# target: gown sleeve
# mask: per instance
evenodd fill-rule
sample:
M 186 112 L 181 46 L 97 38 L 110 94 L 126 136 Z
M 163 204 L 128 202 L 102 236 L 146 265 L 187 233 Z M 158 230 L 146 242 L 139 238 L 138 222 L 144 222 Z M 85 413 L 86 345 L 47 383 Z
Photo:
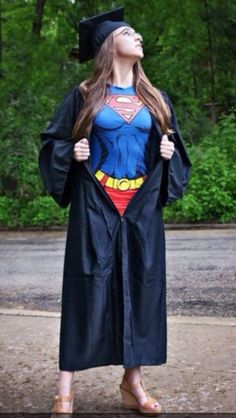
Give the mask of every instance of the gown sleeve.
M 166 93 L 167 92 L 162 92 L 165 100 L 169 106 L 171 111 L 171 127 L 175 133 L 168 135 L 168 139 L 174 142 L 175 146 L 175 150 L 173 155 L 170 160 L 164 160 L 163 176 L 162 181 L 161 188 L 160 199 L 159 203 L 163 206 L 176 200 L 182 197 L 185 191 L 190 177 L 191 169 L 192 164 L 190 160 L 182 137 L 174 109 L 170 99 Z
M 55 114 L 47 129 L 40 134 L 41 142 L 41 148 L 39 154 L 39 169 L 46 189 L 56 202 L 63 208 L 67 207 L 69 205 L 71 198 L 70 193 L 73 176 L 73 172 L 74 162 L 73 158 L 74 148 L 74 143 L 72 139 L 72 133 L 73 127 L 79 112 L 82 101 L 82 97 L 78 86 L 76 86 L 70 90 L 64 98 L 59 108 Z

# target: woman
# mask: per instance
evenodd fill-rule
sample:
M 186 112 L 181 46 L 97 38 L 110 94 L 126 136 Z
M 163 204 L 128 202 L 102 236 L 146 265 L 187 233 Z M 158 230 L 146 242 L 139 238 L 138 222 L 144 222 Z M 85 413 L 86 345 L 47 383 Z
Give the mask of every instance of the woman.
M 191 164 L 178 128 L 173 108 L 167 94 L 153 87 L 143 72 L 140 61 L 143 57 L 142 38 L 129 24 L 123 21 L 123 8 L 91 18 L 80 23 L 80 63 L 95 56 L 95 69 L 93 75 L 67 94 L 49 127 L 41 136 L 43 144 L 40 153 L 39 165 L 46 188 L 61 207 L 70 206 L 63 281 L 58 393 L 53 412 L 72 412 L 74 395 L 71 389 L 74 372 L 98 366 L 122 364 L 125 370 L 120 387 L 123 405 L 149 415 L 157 415 L 161 409 L 160 404 L 148 395 L 141 378 L 141 365 L 159 365 L 166 362 L 166 304 L 165 243 L 162 207 L 182 196 L 187 184 Z

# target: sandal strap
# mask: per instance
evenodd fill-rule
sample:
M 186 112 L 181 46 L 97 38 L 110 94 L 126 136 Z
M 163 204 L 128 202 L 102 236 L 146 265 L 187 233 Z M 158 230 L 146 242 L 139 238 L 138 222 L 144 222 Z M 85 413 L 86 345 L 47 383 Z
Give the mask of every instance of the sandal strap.
M 73 391 L 68 395 L 61 395 L 59 394 L 55 396 L 55 400 L 61 402 L 69 402 L 73 400 L 74 396 L 74 392 Z
M 140 381 L 136 383 L 132 383 L 128 382 L 127 378 L 125 378 L 126 381 L 130 388 L 134 389 L 140 387 L 140 385 L 141 385 L 145 393 L 146 393 L 146 388 L 145 388 L 143 383 L 141 379 Z
M 138 383 L 129 383 L 127 379 L 128 378 L 123 379 L 125 380 L 128 386 L 128 388 L 126 388 L 121 385 L 120 385 L 122 389 L 129 393 L 130 395 L 130 393 L 135 397 L 137 401 L 140 401 L 142 398 L 147 397 L 148 400 L 150 397 L 141 379 Z M 137 388 L 141 388 L 139 387 L 141 386 L 144 392 L 144 394 L 143 395 L 133 394 L 133 391 L 132 393 L 131 389 L 133 390 Z

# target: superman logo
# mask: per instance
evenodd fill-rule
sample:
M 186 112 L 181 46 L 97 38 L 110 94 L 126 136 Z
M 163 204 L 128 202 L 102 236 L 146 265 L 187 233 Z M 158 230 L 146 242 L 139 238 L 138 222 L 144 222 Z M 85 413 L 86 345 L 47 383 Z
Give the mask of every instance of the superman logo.
M 143 107 L 144 106 L 140 99 L 136 96 L 126 95 L 110 95 L 105 99 L 105 104 L 109 106 L 112 110 L 116 111 L 126 122 L 131 122 L 133 119 L 137 114 Z

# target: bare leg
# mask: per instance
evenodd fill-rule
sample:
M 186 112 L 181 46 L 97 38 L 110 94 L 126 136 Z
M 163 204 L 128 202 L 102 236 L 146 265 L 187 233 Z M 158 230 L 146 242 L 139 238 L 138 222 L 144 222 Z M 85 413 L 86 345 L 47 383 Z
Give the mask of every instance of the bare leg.
M 57 385 L 58 389 L 58 395 L 66 396 L 71 394 L 71 390 L 74 374 L 74 372 L 64 371 L 59 370 L 59 380 Z M 71 404 L 71 401 L 65 401 L 67 402 L 62 402 L 60 403 L 60 407 L 63 408 L 63 412 L 69 412 L 71 407 L 74 404 Z
M 124 377 L 131 383 L 136 383 L 140 381 L 141 379 L 141 368 L 139 367 L 136 367 L 132 368 L 126 368 L 125 370 Z
M 69 395 L 71 391 L 72 381 L 73 383 L 74 372 L 64 371 L 59 371 L 59 376 L 58 389 L 58 393 L 61 395 Z
M 141 369 L 140 367 L 136 367 L 134 368 L 125 368 L 125 372 L 123 378 L 122 383 L 125 387 L 125 379 L 131 384 L 138 383 L 141 379 Z M 138 402 L 142 407 L 147 400 L 147 397 L 141 385 L 132 390 L 132 393 L 138 397 Z M 153 403 L 152 407 L 154 408 L 158 407 L 158 403 Z

